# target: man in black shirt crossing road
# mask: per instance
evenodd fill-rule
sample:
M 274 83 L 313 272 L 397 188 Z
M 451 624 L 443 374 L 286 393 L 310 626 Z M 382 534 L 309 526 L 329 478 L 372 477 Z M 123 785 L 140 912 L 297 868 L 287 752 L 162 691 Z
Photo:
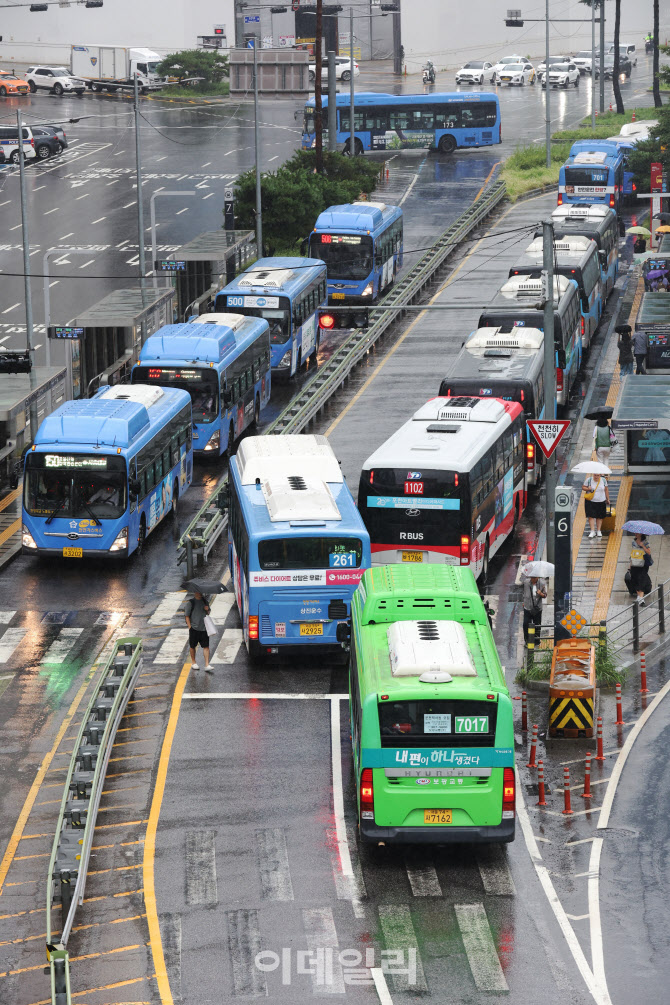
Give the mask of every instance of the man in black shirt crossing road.
M 199 669 L 196 659 L 196 651 L 198 644 L 202 647 L 204 654 L 206 671 L 210 672 L 214 669 L 210 664 L 209 636 L 205 628 L 205 616 L 210 613 L 210 606 L 201 593 L 195 592 L 193 598 L 188 601 L 185 607 L 185 618 L 189 631 L 189 647 L 192 664 L 191 669 L 195 670 Z

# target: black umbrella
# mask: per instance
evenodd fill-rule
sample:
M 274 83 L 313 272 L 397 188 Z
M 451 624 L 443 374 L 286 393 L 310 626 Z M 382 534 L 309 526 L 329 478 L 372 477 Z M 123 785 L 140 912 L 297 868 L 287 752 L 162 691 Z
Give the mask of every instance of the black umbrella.
M 225 592 L 225 588 L 221 582 L 217 580 L 199 579 L 193 579 L 183 583 L 183 588 L 190 592 L 194 593 L 198 592 L 205 596 L 210 595 L 217 594 Z
M 661 212 L 654 214 L 653 219 L 657 219 L 663 222 L 670 222 L 670 212 Z
M 586 415 L 586 418 L 590 420 L 597 420 L 603 417 L 610 419 L 613 414 L 614 408 L 610 406 L 598 406 Z

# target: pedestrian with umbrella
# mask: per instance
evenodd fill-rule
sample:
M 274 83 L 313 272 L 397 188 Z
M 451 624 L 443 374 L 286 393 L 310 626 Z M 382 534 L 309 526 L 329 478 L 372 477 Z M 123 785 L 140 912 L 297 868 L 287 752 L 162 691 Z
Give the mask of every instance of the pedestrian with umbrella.
M 610 468 L 599 462 L 590 461 L 580 463 L 570 470 L 574 473 L 589 475 L 581 489 L 585 494 L 585 513 L 590 526 L 589 538 L 603 537 L 601 529 L 603 520 L 607 514 L 607 509 L 610 504 L 608 484 L 605 476 L 611 473 Z
M 633 373 L 634 356 L 632 340 L 632 329 L 630 325 L 620 325 L 615 328 L 615 331 L 619 336 L 617 343 L 619 354 L 620 376 L 626 376 Z
M 204 670 L 211 673 L 213 669 L 210 663 L 210 649 L 209 636 L 215 632 L 207 630 L 213 628 L 213 623 L 210 618 L 210 605 L 204 593 L 218 593 L 223 591 L 222 584 L 216 581 L 190 580 L 185 585 L 194 595 L 187 601 L 184 612 L 186 624 L 189 630 L 189 647 L 192 670 L 198 670 L 199 666 L 197 662 L 196 653 L 198 645 L 203 649 L 205 663 Z
M 551 563 L 540 561 L 528 563 L 521 571 L 523 583 L 523 630 L 525 646 L 529 644 L 529 628 L 532 623 L 536 628 L 535 638 L 539 637 L 542 619 L 542 605 L 547 596 L 547 585 L 545 576 L 554 574 L 554 567 Z
M 648 539 L 649 535 L 665 534 L 663 528 L 659 525 L 650 521 L 632 520 L 625 523 L 622 529 L 634 534 L 631 549 L 629 567 L 624 577 L 630 596 L 636 598 L 637 603 L 641 606 L 645 606 L 644 596 L 652 591 L 652 585 L 648 569 L 654 564 Z
M 597 416 L 593 432 L 594 447 L 596 452 L 597 460 L 603 465 L 607 467 L 612 446 L 617 442 L 614 433 L 609 424 L 609 416 L 604 412 Z
M 648 336 L 646 332 L 641 330 L 636 330 L 632 338 L 633 348 L 636 364 L 636 374 L 646 374 L 645 364 L 648 347 Z

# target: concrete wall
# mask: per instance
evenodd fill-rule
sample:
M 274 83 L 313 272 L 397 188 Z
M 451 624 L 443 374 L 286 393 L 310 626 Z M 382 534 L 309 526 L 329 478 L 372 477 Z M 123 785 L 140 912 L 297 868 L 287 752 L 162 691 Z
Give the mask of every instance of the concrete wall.
M 233 0 L 160 0 L 105 0 L 102 8 L 87 9 L 79 5 L 62 0 L 60 5 L 50 6 L 47 12 L 30 12 L 29 8 L 5 6 L 2 13 L 0 32 L 4 38 L 0 46 L 0 60 L 3 64 L 35 62 L 68 62 L 72 43 L 94 43 L 144 46 L 163 53 L 185 48 L 195 48 L 197 35 L 212 34 L 214 23 L 226 25 L 228 43 L 233 45 L 234 35 Z
M 502 55 L 519 53 L 532 59 L 545 56 L 545 24 L 526 22 L 523 28 L 507 28 L 504 23 L 505 11 L 510 8 L 521 9 L 523 18 L 524 4 L 513 0 L 400 0 L 402 12 L 402 39 L 408 73 L 417 73 L 428 58 L 440 69 L 457 68 L 469 59 L 487 59 L 493 61 Z M 644 36 L 653 26 L 653 0 L 621 0 L 621 41 L 635 44 L 644 53 Z M 591 45 L 591 25 L 556 22 L 550 32 L 550 46 L 552 54 L 572 53 Z M 590 18 L 590 8 L 573 0 L 549 0 L 550 17 L 554 11 L 557 18 Z M 661 42 L 670 34 L 670 3 L 666 0 L 660 0 Z M 612 41 L 614 28 L 614 3 L 610 0 L 606 5 L 606 40 Z M 537 18 L 542 16 L 545 4 L 528 3 L 525 8 L 529 17 Z

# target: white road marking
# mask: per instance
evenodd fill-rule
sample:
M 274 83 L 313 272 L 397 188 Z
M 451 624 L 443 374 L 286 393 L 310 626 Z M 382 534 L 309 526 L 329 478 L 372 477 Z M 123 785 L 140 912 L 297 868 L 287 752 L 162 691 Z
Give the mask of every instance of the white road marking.
M 61 240 L 64 240 L 74 235 L 74 232 L 71 232 L 67 234 L 61 236 Z
M 186 831 L 185 859 L 186 903 L 190 905 L 216 905 L 218 901 L 215 852 L 215 832 L 211 830 Z
M 513 896 L 516 891 L 505 852 L 500 846 L 493 845 L 487 849 L 481 848 L 477 851 L 478 866 L 486 894 L 500 896 Z
M 9 204 L 12 200 L 7 200 L 1 203 L 0 202 L 0 207 L 4 206 Z
M 14 652 L 19 646 L 27 633 L 27 629 L 23 628 L 8 628 L 0 640 L 0 663 L 4 663 L 8 661 Z
M 148 625 L 169 625 L 173 617 L 176 616 L 180 607 L 185 600 L 186 596 L 183 591 L 167 592 L 154 612 L 148 620 Z
M 0 611 L 0 624 L 9 624 L 16 613 L 16 611 L 8 611 Z M 0 341 L 4 341 L 5 339 L 0 340 Z M 4 337 L 8 338 L 9 336 Z
M 211 662 L 219 664 L 229 664 L 233 663 L 243 643 L 243 633 L 242 629 L 225 629 L 215 652 L 211 657 Z
M 589 913 L 577 916 L 569 914 L 566 914 L 566 917 L 572 921 L 577 921 L 584 920 L 590 917 Z
M 133 200 L 127 204 L 125 204 L 121 207 L 124 208 L 129 208 L 135 205 L 136 205 L 137 200 Z
M 175 1002 L 182 1002 L 181 983 L 182 932 L 181 915 L 174 913 L 161 914 L 160 921 L 161 934 L 170 987 Z
M 186 207 L 176 212 L 175 215 L 180 215 L 185 212 L 188 211 L 189 207 Z
M 91 225 L 93 225 L 103 221 L 108 217 L 104 216 L 102 217 L 97 219 L 93 221 L 91 221 Z
M 119 182 L 121 180 L 117 178 L 107 182 L 107 187 L 108 187 Z
M 498 956 L 483 903 L 474 904 L 455 904 L 454 908 L 473 978 L 477 989 L 481 991 L 505 991 L 509 990 Z
M 6 314 L 10 312 L 20 305 L 20 302 L 16 303 L 10 307 L 2 311 L 3 314 Z
M 29 257 L 31 257 L 36 254 L 40 254 L 42 250 L 43 249 L 39 248 L 31 252 L 29 252 Z
M 661 689 L 648 707 L 635 723 L 630 731 L 615 763 L 605 795 L 598 820 L 597 829 L 607 828 L 617 786 L 627 759 L 634 743 L 641 730 L 653 712 L 658 706 L 670 689 L 670 680 Z
M 212 619 L 217 626 L 223 626 L 227 619 L 231 609 L 235 603 L 235 595 L 230 593 L 216 595 L 210 606 L 210 615 Z
M 45 212 L 41 215 L 48 215 L 59 210 L 59 207 L 55 207 Z
M 275 700 L 322 700 L 331 701 L 335 698 L 348 700 L 349 694 L 305 693 L 264 693 L 242 692 L 214 692 L 210 693 L 184 693 L 183 699 L 227 699 L 262 700 L 266 699 Z M 226 632 L 239 631 L 235 629 L 228 629 Z
M 419 175 L 426 160 L 426 157 L 424 157 L 406 190 L 402 197 L 398 203 L 399 206 L 404 205 L 403 204 L 410 194 L 412 190 L 418 179 Z
M 207 162 L 203 164 L 202 163 L 201 168 L 204 168 L 211 165 L 210 164 L 213 162 Z M 355 116 L 354 117 L 355 119 Z
M 55 280 L 49 283 L 49 288 L 50 288 L 58 284 L 59 282 L 59 280 Z
M 11 680 L 16 675 L 14 674 L 8 674 L 0 676 L 0 681 L 5 680 Z
M 40 185 L 42 186 L 38 186 L 33 189 L 33 192 L 36 192 L 45 188 L 46 188 L 46 185 Z
M 579 971 L 588 989 L 597 1005 L 612 1005 L 607 987 L 596 980 L 554 887 L 547 868 L 544 864 L 532 830 L 521 786 L 517 774 L 516 797 L 516 805 L 517 815 L 528 851 L 540 882 Z
M 165 155 L 158 158 L 156 158 L 156 162 L 158 163 L 166 159 L 167 159 L 167 155 Z
M 188 177 L 189 177 L 188 173 L 186 173 L 181 176 L 179 176 L 176 180 L 178 181 L 186 179 Z
M 209 194 L 203 197 L 203 201 L 213 196 L 214 194 L 215 193 L 211 192 Z
M 75 647 L 83 629 L 65 627 L 62 628 L 58 637 L 51 645 L 42 658 L 41 663 L 46 664 L 59 664 L 65 662 L 67 657 Z
M 15 226 L 9 228 L 9 231 L 13 231 L 18 229 L 21 228 L 22 224 L 19 224 Z
M 91 259 L 78 268 L 83 269 L 87 267 L 95 262 L 95 259 Z
M 338 938 L 331 908 L 304 909 L 302 913 L 307 945 L 312 952 L 329 948 L 335 950 L 339 948 Z M 332 993 L 344 994 L 346 990 L 338 953 L 335 951 L 330 954 L 325 954 L 326 964 L 323 974 L 319 974 L 317 967 L 312 974 L 313 992 L 317 994 Z
M 274 157 L 269 158 L 268 163 L 278 159 L 279 155 L 272 156 Z
M 588 838 L 565 842 L 565 846 L 570 846 L 583 844 L 590 843 L 595 840 L 592 836 Z
M 413 896 L 418 897 L 442 897 L 442 891 L 436 871 L 433 864 L 429 864 L 421 866 L 413 866 L 406 855 L 405 864 L 407 873 L 412 891 Z
M 134 257 L 128 260 L 127 260 L 126 264 L 134 265 L 139 263 L 139 256 L 135 255 Z
M 333 875 L 338 900 L 346 900 L 351 902 L 353 913 L 356 918 L 365 918 L 365 911 L 361 898 L 366 898 L 367 894 L 359 860 L 355 854 L 351 861 L 354 874 L 353 880 L 343 875 L 341 868 L 339 855 L 337 851 L 336 834 L 334 830 L 326 829 L 327 841 L 330 852 Z M 350 848 L 356 848 L 356 838 L 347 828 L 347 834 Z
M 187 644 L 188 640 L 188 628 L 181 629 L 171 629 L 163 642 L 154 659 L 154 663 L 173 663 L 178 660 Z
M 125 150 L 121 150 L 113 154 L 114 157 L 116 157 L 124 155 L 126 151 Z
M 598 837 L 592 844 L 589 865 L 588 892 L 588 901 L 590 920 L 591 962 L 594 978 L 607 990 L 607 983 L 605 971 L 604 954 L 599 897 L 599 875 L 600 861 L 603 839 Z
M 333 809 L 336 832 L 336 838 L 342 874 L 353 881 L 353 871 L 345 824 L 343 790 L 340 731 L 340 700 L 335 698 L 331 702 L 331 748 L 333 799 Z
M 235 996 L 258 997 L 267 997 L 267 988 L 264 975 L 255 964 L 256 955 L 262 951 L 258 910 L 226 911 L 228 946 Z
M 371 968 L 370 972 L 372 976 L 379 999 L 381 1005 L 394 1005 L 388 988 L 383 970 L 379 968 Z
M 406 963 L 410 958 L 407 953 L 415 954 L 416 969 L 415 982 L 409 985 L 409 975 L 405 972 L 392 972 L 394 989 L 399 990 L 428 991 L 421 960 L 418 951 L 418 942 L 414 928 L 409 907 L 405 905 L 379 905 L 379 915 L 384 939 L 387 950 L 400 951 L 404 954 L 402 958 Z
M 258 853 L 262 896 L 264 900 L 287 902 L 295 900 L 291 878 L 285 832 L 284 828 L 266 828 L 256 830 L 255 834 Z

